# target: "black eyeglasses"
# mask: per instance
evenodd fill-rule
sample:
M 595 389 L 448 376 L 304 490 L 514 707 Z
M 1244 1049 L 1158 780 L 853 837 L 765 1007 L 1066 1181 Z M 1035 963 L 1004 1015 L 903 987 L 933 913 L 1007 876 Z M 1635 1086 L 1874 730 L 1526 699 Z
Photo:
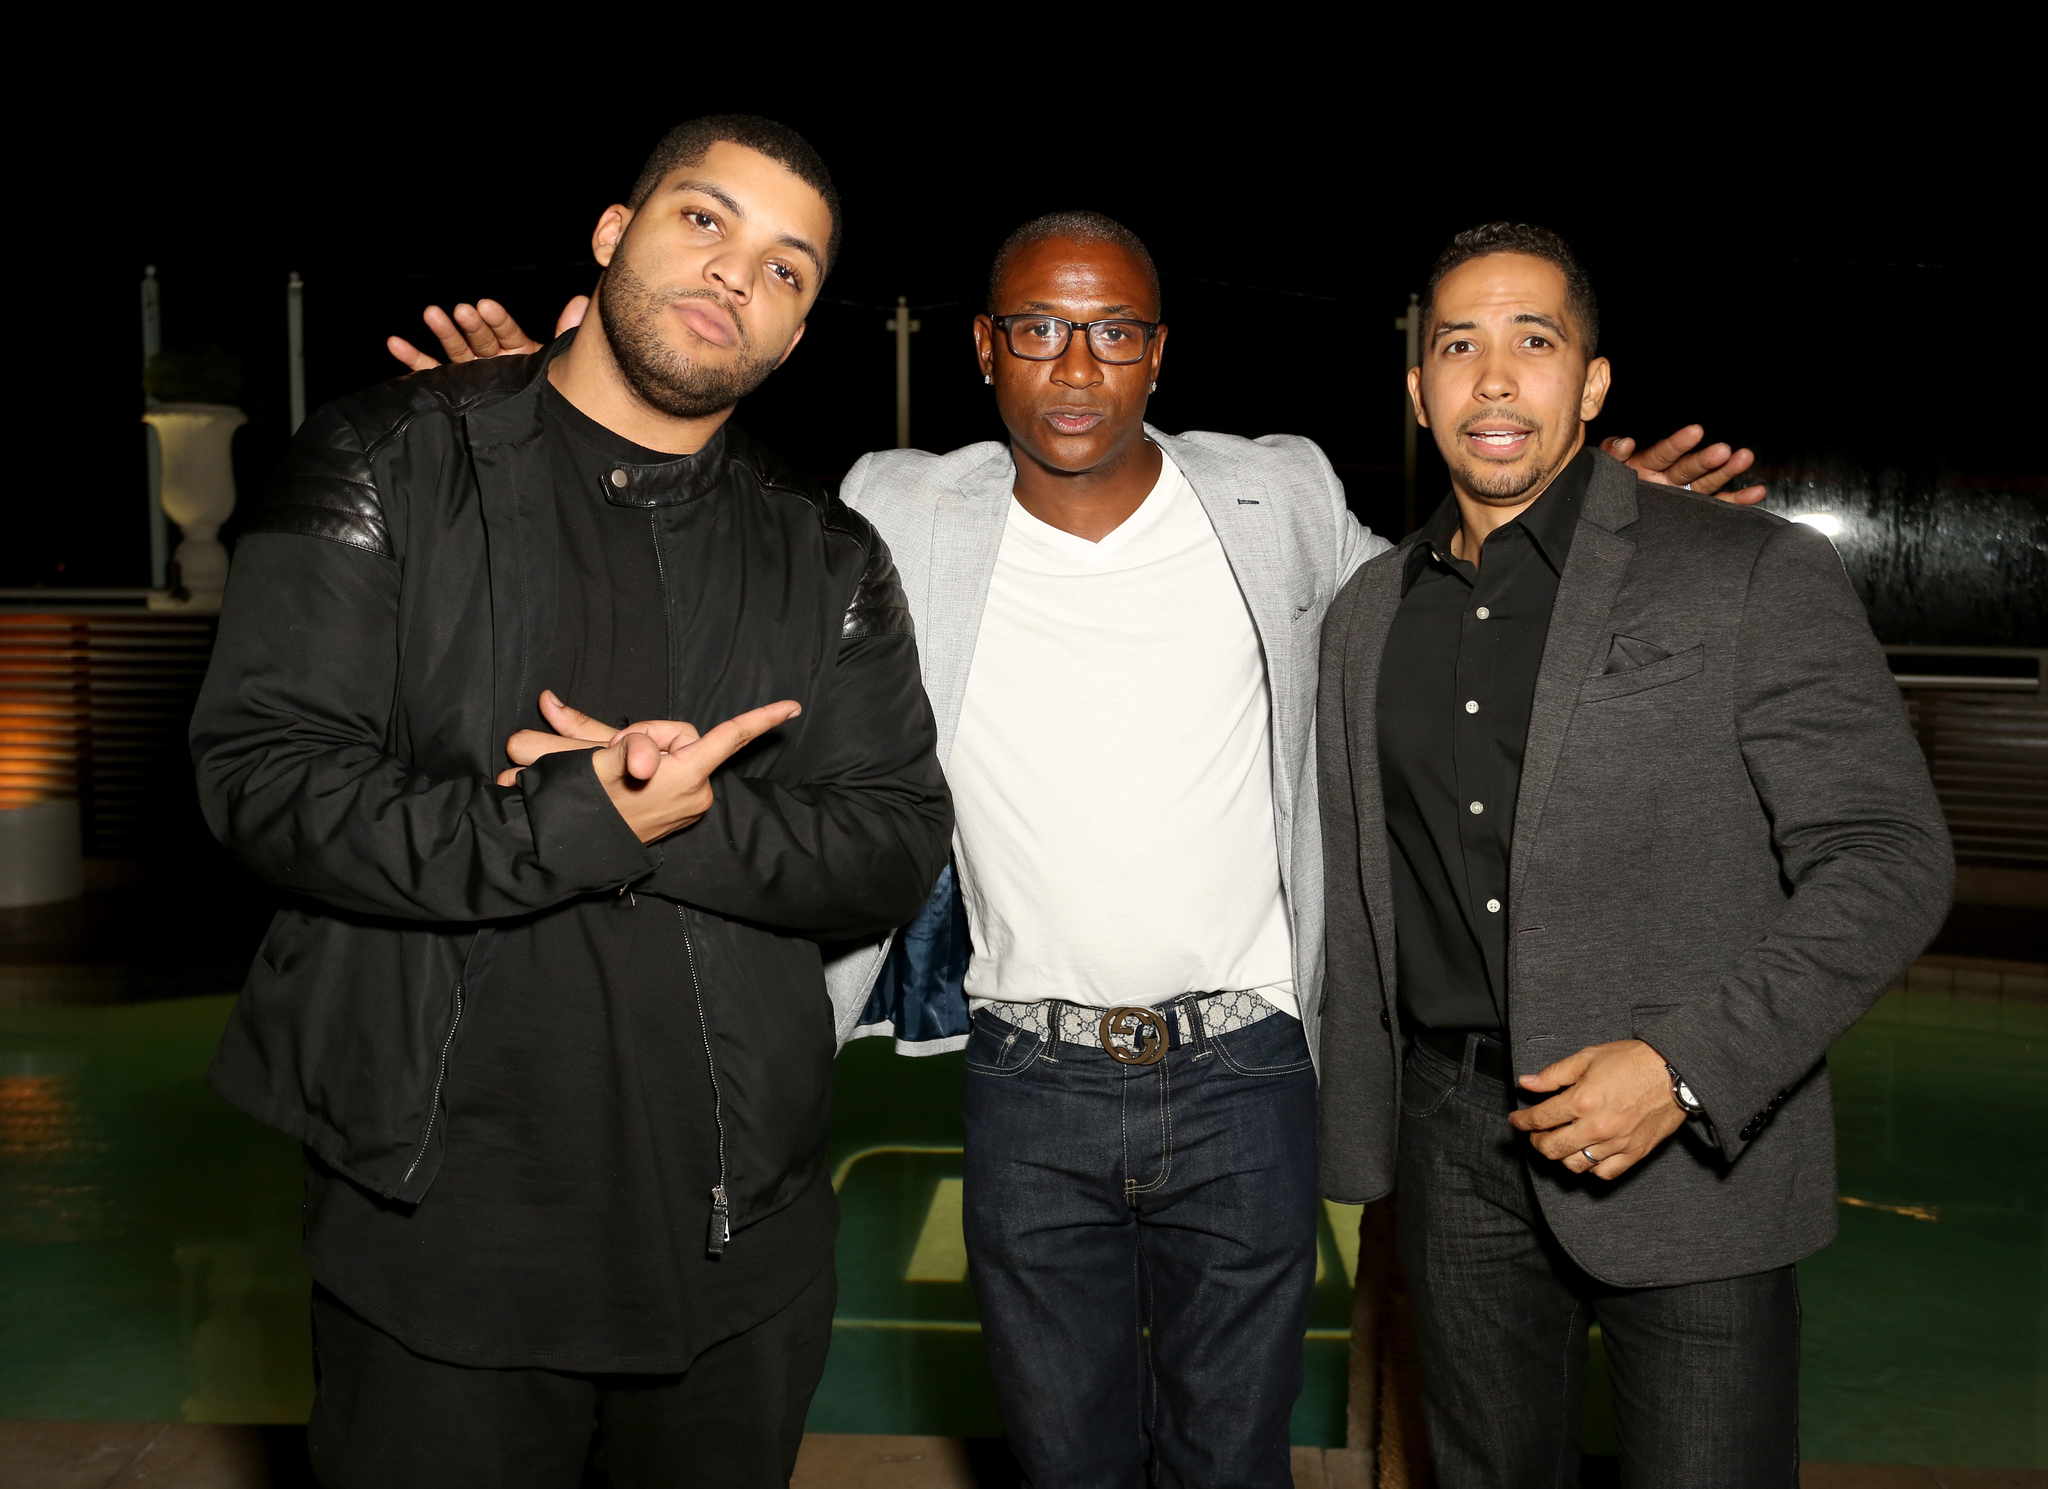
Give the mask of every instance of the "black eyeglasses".
M 1101 362 L 1122 366 L 1143 360 L 1150 341 L 1162 323 L 1132 319 L 1103 319 L 1081 324 L 1050 315 L 1021 313 L 991 317 L 992 324 L 1003 332 L 1013 355 L 1026 360 L 1043 361 L 1056 359 L 1065 353 L 1076 330 L 1084 333 L 1091 354 Z

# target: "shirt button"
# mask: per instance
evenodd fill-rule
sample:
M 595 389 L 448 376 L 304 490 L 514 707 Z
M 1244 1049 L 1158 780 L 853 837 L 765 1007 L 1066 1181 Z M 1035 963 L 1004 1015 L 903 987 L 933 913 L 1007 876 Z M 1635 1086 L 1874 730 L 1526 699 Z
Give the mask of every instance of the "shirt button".
M 1489 899 L 1486 903 L 1486 908 L 1489 913 L 1498 913 L 1501 908 L 1501 902 L 1497 899 Z
M 1468 700 L 1463 707 L 1468 714 L 1476 714 L 1479 710 L 1479 706 L 1476 700 Z
M 1483 804 L 1477 800 L 1470 803 L 1469 809 L 1472 814 L 1477 815 L 1482 814 L 1484 810 Z
M 1474 612 L 1477 618 L 1483 620 L 1489 618 L 1490 614 L 1490 608 L 1485 606 L 1480 606 Z
M 626 472 L 622 469 L 616 469 L 611 472 L 610 479 L 615 488 L 622 488 L 626 486 L 629 478 Z

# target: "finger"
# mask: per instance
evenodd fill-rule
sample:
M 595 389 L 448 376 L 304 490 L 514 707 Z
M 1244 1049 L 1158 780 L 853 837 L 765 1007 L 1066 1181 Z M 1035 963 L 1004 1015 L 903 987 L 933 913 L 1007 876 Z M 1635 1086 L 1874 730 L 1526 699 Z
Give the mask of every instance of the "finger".
M 505 351 L 491 327 L 484 321 L 474 306 L 465 303 L 458 305 L 453 313 L 454 322 L 460 329 L 470 349 L 479 360 L 494 357 Z
M 515 767 L 501 771 L 496 779 L 496 784 L 502 787 L 508 787 L 516 784 L 518 779 L 524 767 Z
M 539 698 L 540 710 L 544 719 L 557 734 L 576 739 L 607 745 L 615 743 L 619 732 L 564 703 L 550 690 L 543 690 Z
M 591 297 L 587 295 L 577 295 L 567 302 L 557 319 L 555 333 L 558 337 L 569 329 L 579 326 L 587 313 L 591 303 Z
M 644 734 L 652 738 L 662 750 L 676 750 L 701 738 L 695 727 L 686 721 L 654 720 L 629 723 L 608 736 L 607 743 L 617 743 L 630 734 Z
M 1737 491 L 1716 493 L 1716 499 L 1725 503 L 1748 506 L 1755 505 L 1763 501 L 1768 494 L 1766 486 L 1758 485 Z
M 1667 471 L 1704 437 L 1704 426 L 1693 424 L 1682 428 L 1640 453 L 1628 463 L 1639 469 L 1662 473 Z
M 675 753 L 686 757 L 708 777 L 712 771 L 759 735 L 789 720 L 801 712 L 801 706 L 793 700 L 785 700 L 748 711 L 726 721 Z
M 1627 462 L 1635 450 L 1635 442 L 1631 437 L 1621 436 L 1611 436 L 1600 444 L 1599 448 L 1617 460 Z
M 1522 1076 L 1519 1083 L 1528 1091 L 1553 1091 L 1576 1082 L 1583 1077 L 1591 1058 L 1589 1052 L 1583 1050 L 1550 1065 L 1536 1074 Z
M 634 779 L 643 781 L 652 779 L 667 753 L 653 739 L 642 732 L 625 735 L 617 745 L 625 750 L 625 768 L 627 775 Z
M 1726 463 L 1734 454 L 1731 446 L 1719 442 L 1695 450 L 1678 460 L 1665 473 L 1667 480 L 1676 485 L 1694 485 L 1697 491 L 1697 482 Z
M 1755 462 L 1754 452 L 1748 449 L 1732 450 L 1726 444 L 1718 444 L 1710 448 L 1716 451 L 1727 452 L 1724 458 L 1715 462 L 1712 468 L 1704 470 L 1690 479 L 1695 493 L 1712 494 L 1749 469 Z
M 410 371 L 422 372 L 441 366 L 440 361 L 420 351 L 404 338 L 394 335 L 387 338 L 386 345 L 388 351 Z
M 520 730 L 507 741 L 506 754 L 516 765 L 530 765 L 546 755 L 568 751 L 588 751 L 596 747 L 591 741 L 568 738 L 538 730 Z
M 455 322 L 438 305 L 430 305 L 423 313 L 423 320 L 438 341 L 450 362 L 465 362 L 477 358 Z
M 1509 1123 L 1520 1130 L 1533 1133 L 1564 1126 L 1575 1120 L 1578 1114 L 1575 1106 L 1568 1095 L 1560 1095 L 1538 1105 L 1510 1113 Z
M 475 307 L 480 320 L 490 328 L 502 351 L 509 354 L 528 354 L 539 349 L 539 344 L 527 335 L 501 303 L 490 299 L 480 299 Z

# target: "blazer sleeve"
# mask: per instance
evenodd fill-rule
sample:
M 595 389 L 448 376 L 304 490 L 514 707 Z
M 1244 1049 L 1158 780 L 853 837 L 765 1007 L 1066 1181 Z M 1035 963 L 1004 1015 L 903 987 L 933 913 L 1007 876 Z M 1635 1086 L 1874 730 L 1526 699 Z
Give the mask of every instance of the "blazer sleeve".
M 1819 533 L 1787 523 L 1765 540 L 1750 577 L 1733 671 L 1736 732 L 1750 779 L 1768 817 L 1789 896 L 1771 930 L 1737 960 L 1709 994 L 1639 1026 L 1637 1032 L 1682 1074 L 1715 1121 L 1715 1134 L 1729 1159 L 1737 1156 L 1796 1085 L 1938 931 L 1950 906 L 1954 874 L 1952 850 L 1942 811 L 1886 661 L 1832 545 Z
M 1373 719 L 1354 716 L 1347 692 L 1347 661 L 1351 646 L 1350 608 L 1341 599 L 1326 618 L 1320 664 L 1317 740 L 1317 764 L 1323 835 L 1325 970 L 1319 1040 L 1319 1142 L 1321 1190 L 1330 1198 L 1353 1203 L 1374 1201 L 1392 1188 L 1391 1022 L 1387 1015 L 1376 943 L 1361 879 L 1360 825 L 1353 760 L 1360 731 L 1374 728 Z M 1376 831 L 1381 818 L 1375 810 L 1368 819 Z

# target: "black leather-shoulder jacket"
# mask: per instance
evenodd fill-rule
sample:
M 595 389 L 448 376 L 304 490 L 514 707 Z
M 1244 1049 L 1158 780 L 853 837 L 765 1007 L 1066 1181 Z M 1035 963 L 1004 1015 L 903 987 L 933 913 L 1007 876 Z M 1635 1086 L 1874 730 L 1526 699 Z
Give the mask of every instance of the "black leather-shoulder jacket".
M 558 602 L 548 459 L 541 442 L 541 372 L 566 341 L 542 355 L 481 360 L 402 378 L 325 406 L 297 432 L 272 495 L 236 548 L 216 649 L 190 730 L 201 801 L 212 831 L 260 876 L 290 893 L 255 959 L 210 1074 L 229 1102 L 303 1141 L 343 1173 L 391 1199 L 420 1200 L 439 1168 L 438 1089 L 450 1062 L 461 1060 L 461 1001 L 488 978 L 493 923 L 596 892 L 637 886 L 682 903 L 699 964 L 714 1062 L 727 1070 L 730 1221 L 736 1228 L 789 1202 L 821 1173 L 833 1032 L 816 943 L 892 928 L 917 913 L 947 856 L 952 821 L 907 610 L 886 545 L 866 521 L 730 426 L 691 459 L 633 471 L 607 499 L 648 509 L 662 562 L 673 716 L 707 725 L 769 700 L 796 698 L 804 711 L 718 772 L 711 811 L 683 833 L 643 846 L 615 812 L 582 752 L 552 755 L 500 788 L 506 740 L 531 714 Z

